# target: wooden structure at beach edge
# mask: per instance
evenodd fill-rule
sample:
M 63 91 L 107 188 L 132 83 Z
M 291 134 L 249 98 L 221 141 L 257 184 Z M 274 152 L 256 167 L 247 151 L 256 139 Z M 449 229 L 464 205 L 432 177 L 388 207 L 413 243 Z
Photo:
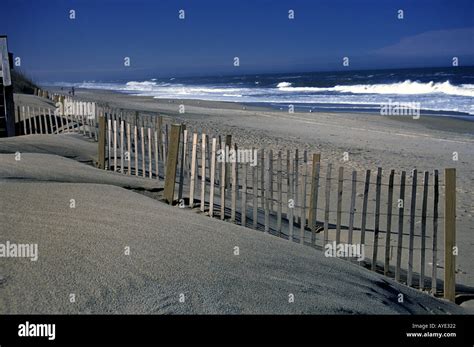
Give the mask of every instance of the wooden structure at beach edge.
M 0 39 L 0 137 L 8 137 L 15 136 L 15 110 L 11 74 L 10 70 L 13 69 L 13 55 L 8 52 L 7 36 L 1 34 Z
M 332 245 L 357 245 L 365 251 L 359 262 L 353 255 L 340 258 L 357 263 L 407 285 L 453 301 L 456 297 L 455 275 L 456 239 L 456 172 L 455 168 L 419 172 L 416 168 L 410 172 L 383 169 L 359 171 L 352 169 L 346 174 L 347 166 L 341 165 L 335 168 L 333 163 L 323 162 L 321 154 L 295 150 L 275 151 L 262 148 L 240 148 L 230 135 L 223 136 L 204 130 L 193 132 L 186 126 L 161 115 L 141 113 L 133 110 L 113 109 L 96 103 L 38 90 L 36 94 L 56 102 L 56 109 L 40 109 L 24 105 L 17 105 L 20 134 L 47 134 L 70 133 L 81 134 L 98 143 L 97 167 L 121 174 L 164 181 L 163 201 L 181 208 L 189 208 L 212 217 L 238 224 L 327 252 Z M 438 276 L 438 263 L 444 254 L 444 274 L 442 284 Z M 440 228 L 444 229 L 444 246 L 438 242 Z M 431 271 L 427 273 L 427 262 L 432 264 Z M 445 207 L 439 205 L 441 198 Z

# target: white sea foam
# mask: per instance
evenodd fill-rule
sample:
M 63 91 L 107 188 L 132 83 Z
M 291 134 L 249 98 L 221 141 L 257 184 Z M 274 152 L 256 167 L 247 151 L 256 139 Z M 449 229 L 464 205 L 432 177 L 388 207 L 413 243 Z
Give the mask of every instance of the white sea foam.
M 316 87 L 292 87 L 292 83 L 285 81 L 279 83 L 274 87 L 263 87 L 259 85 L 236 87 L 236 83 L 227 85 L 201 85 L 152 81 L 130 81 L 126 83 L 81 82 L 73 85 L 79 88 L 114 90 L 138 95 L 151 96 L 157 98 L 182 98 L 220 101 L 307 104 L 323 104 L 378 105 L 387 101 L 389 97 L 394 100 L 401 102 L 420 102 L 422 110 L 449 111 L 456 111 L 474 114 L 473 100 L 474 94 L 474 84 L 453 85 L 448 81 L 440 83 L 424 83 L 407 80 L 403 82 L 390 84 L 378 84 L 338 85 L 326 88 Z M 56 86 L 70 87 L 71 83 L 55 83 Z
M 146 91 L 150 91 L 154 89 L 157 85 L 157 83 L 153 81 L 146 81 L 142 82 L 131 81 L 126 83 L 126 90 Z
M 440 83 L 429 82 L 425 83 L 407 80 L 403 82 L 388 84 L 370 84 L 348 85 L 338 85 L 329 88 L 309 87 L 291 87 L 291 83 L 286 82 L 282 82 L 278 84 L 277 88 L 282 91 L 291 92 L 316 92 L 331 91 L 343 93 L 364 94 L 384 94 L 407 95 L 434 94 L 441 94 L 474 97 L 474 84 L 464 84 L 457 86 L 453 85 L 448 81 Z
M 287 88 L 291 87 L 292 83 L 288 82 L 280 82 L 279 84 L 278 82 L 277 88 L 283 89 L 281 88 Z

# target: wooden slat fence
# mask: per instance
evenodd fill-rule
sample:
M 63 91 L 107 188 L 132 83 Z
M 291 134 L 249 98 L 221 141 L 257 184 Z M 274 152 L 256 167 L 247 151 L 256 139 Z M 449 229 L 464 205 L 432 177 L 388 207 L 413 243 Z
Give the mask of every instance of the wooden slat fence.
M 99 166 L 118 173 L 165 181 L 165 199 L 168 203 L 195 210 L 201 213 L 273 235 L 327 252 L 334 244 L 358 246 L 363 251 L 361 265 L 406 284 L 454 300 L 455 290 L 455 257 L 451 250 L 455 241 L 455 169 L 409 172 L 380 168 L 358 171 L 348 166 L 325 161 L 320 154 L 305 151 L 240 148 L 230 135 L 223 136 L 204 129 L 196 131 L 161 116 L 116 109 L 52 94 L 50 99 L 57 101 L 58 109 L 44 110 L 21 105 L 19 120 L 24 134 L 43 133 L 75 132 L 99 141 Z M 444 256 L 444 291 L 439 278 L 439 256 Z M 444 238 L 449 248 L 441 252 L 439 241 Z M 339 257 L 352 261 L 358 260 L 346 252 Z M 440 209 L 439 201 L 446 198 L 445 209 Z

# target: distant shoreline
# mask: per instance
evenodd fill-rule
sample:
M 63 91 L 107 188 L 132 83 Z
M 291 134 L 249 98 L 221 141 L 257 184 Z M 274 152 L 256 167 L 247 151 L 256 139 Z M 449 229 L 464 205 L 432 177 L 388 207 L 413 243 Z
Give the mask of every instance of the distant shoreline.
M 48 85 L 54 87 L 115 91 L 120 93 L 155 97 L 161 99 L 192 99 L 204 101 L 225 101 L 252 106 L 257 105 L 269 106 L 274 109 L 289 108 L 303 112 L 333 112 L 379 113 L 384 106 L 396 104 L 403 108 L 408 108 L 418 115 L 431 115 L 455 117 L 465 117 L 469 120 L 474 119 L 474 110 L 471 103 L 474 98 L 474 67 L 446 67 L 442 68 L 397 69 L 355 71 L 349 70 L 333 72 L 283 73 L 269 74 L 248 74 L 225 76 L 174 77 L 170 78 L 160 77 L 145 79 L 131 76 L 126 79 L 118 79 L 97 81 L 67 82 L 52 82 Z
M 223 101 L 214 100 L 203 98 L 172 98 L 153 96 L 144 94 L 144 95 L 130 91 L 124 91 L 108 89 L 80 88 L 75 88 L 76 91 L 92 91 L 96 93 L 112 93 L 122 95 L 136 96 L 140 97 L 145 96 L 158 100 L 195 101 L 209 103 L 235 104 L 249 108 L 254 108 L 272 110 L 286 110 L 292 106 L 295 112 L 310 112 L 345 113 L 353 113 L 380 114 L 380 104 L 366 104 L 334 103 L 309 103 L 287 102 L 283 101 L 279 102 L 273 102 Z M 420 109 L 420 116 L 448 117 L 468 121 L 474 121 L 474 115 L 465 112 L 449 111 L 442 111 L 426 109 Z M 68 93 L 71 89 L 64 87 L 62 90 L 61 87 L 44 85 L 48 89 L 60 93 Z
M 123 108 L 131 108 L 125 106 L 124 100 L 136 102 L 136 106 L 139 110 L 143 109 L 143 102 L 146 101 L 145 104 L 154 104 L 149 109 L 155 108 L 159 110 L 170 112 L 170 104 L 178 105 L 181 103 L 196 107 L 215 109 L 238 110 L 269 112 L 288 113 L 287 107 L 272 105 L 268 103 L 253 103 L 209 100 L 158 98 L 151 96 L 133 94 L 133 93 L 110 90 L 96 89 L 76 88 L 76 97 L 84 97 L 99 102 L 103 102 Z M 322 110 L 318 109 L 311 113 L 318 114 L 330 114 L 340 116 L 372 116 L 384 117 L 392 121 L 399 122 L 412 123 L 417 122 L 431 129 L 474 135 L 474 116 L 465 116 L 448 114 L 439 110 L 436 114 L 425 114 L 422 110 L 420 119 L 415 120 L 408 116 L 380 116 L 379 112 L 347 110 L 343 111 L 332 109 Z M 48 90 L 58 93 L 67 95 L 68 89 L 63 89 L 56 87 L 49 87 Z M 311 114 L 307 108 L 301 108 L 295 105 L 295 113 L 302 113 Z M 176 105 L 175 110 L 170 113 L 180 116 Z M 164 105 L 168 106 L 160 108 Z

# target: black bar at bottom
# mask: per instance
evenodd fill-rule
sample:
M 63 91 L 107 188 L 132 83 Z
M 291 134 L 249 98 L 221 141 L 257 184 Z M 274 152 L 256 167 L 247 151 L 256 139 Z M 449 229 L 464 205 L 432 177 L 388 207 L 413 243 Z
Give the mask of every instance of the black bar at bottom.
M 214 344 L 239 343 L 274 344 L 316 344 L 320 343 L 333 344 L 375 344 L 379 345 L 392 344 L 424 344 L 467 345 L 472 346 L 474 342 L 474 315 L 424 316 L 355 316 L 328 316 L 314 315 L 298 316 L 290 315 L 280 316 L 266 315 L 220 316 L 216 315 L 196 316 L 126 315 L 1 315 L 0 320 L 0 346 L 22 344 L 74 344 L 89 343 L 112 344 L 141 344 L 150 343 L 195 344 L 199 343 Z M 41 337 L 19 336 L 20 330 L 25 331 L 27 321 L 31 330 L 31 324 L 55 324 L 55 333 L 54 340 L 49 340 L 47 336 Z M 46 326 L 34 326 L 33 334 Z

